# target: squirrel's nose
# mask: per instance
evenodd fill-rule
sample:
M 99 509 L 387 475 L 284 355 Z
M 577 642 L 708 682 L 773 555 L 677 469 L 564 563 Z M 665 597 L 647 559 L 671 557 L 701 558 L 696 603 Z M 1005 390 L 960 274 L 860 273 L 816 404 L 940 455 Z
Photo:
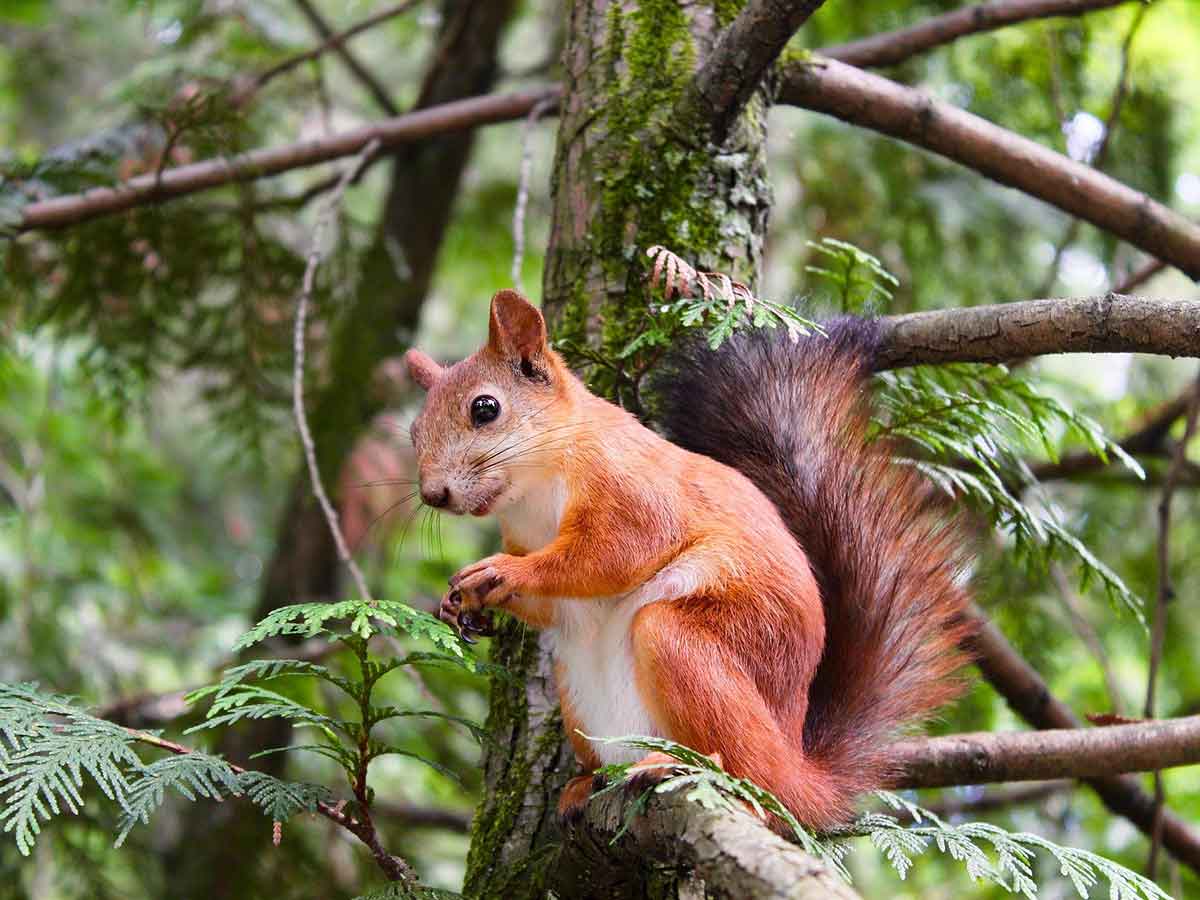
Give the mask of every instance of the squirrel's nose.
M 433 485 L 423 485 L 421 489 L 421 495 L 423 502 L 429 506 L 436 508 L 442 508 L 448 505 L 450 498 L 450 491 L 447 485 L 441 484 L 435 484 Z

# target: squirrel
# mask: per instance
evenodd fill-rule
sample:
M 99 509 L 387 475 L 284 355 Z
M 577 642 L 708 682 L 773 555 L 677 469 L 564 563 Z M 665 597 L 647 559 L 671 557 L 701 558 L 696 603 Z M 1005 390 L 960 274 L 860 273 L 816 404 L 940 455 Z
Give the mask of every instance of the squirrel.
M 867 443 L 868 381 L 880 337 L 876 321 L 845 316 L 796 341 L 763 329 L 738 333 L 714 351 L 697 344 L 678 353 L 655 388 L 664 438 L 619 407 L 591 394 L 550 346 L 542 313 L 516 291 L 502 290 L 491 299 L 488 343 L 467 359 L 445 367 L 415 348 L 405 355 L 411 376 L 428 394 L 411 428 L 423 502 L 451 513 L 498 517 L 504 549 L 456 572 L 438 614 L 464 633 L 484 632 L 494 608 L 550 634 L 563 723 L 584 773 L 570 781 L 560 796 L 559 813 L 567 822 L 581 815 L 602 764 L 630 763 L 647 778 L 661 777 L 671 758 L 585 738 L 659 735 L 712 756 L 728 773 L 772 791 L 802 825 L 821 831 L 848 821 L 856 796 L 889 782 L 888 742 L 903 726 L 926 717 L 961 693 L 962 644 L 969 635 L 963 532 L 915 468 L 892 462 L 884 442 Z

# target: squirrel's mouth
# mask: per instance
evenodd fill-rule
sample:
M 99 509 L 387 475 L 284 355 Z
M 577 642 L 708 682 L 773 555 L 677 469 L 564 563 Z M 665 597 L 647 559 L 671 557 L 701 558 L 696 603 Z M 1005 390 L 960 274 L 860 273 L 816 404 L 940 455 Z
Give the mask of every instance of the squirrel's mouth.
M 473 516 L 480 517 L 487 515 L 492 509 L 496 501 L 503 492 L 503 487 L 498 485 L 473 504 L 467 511 Z

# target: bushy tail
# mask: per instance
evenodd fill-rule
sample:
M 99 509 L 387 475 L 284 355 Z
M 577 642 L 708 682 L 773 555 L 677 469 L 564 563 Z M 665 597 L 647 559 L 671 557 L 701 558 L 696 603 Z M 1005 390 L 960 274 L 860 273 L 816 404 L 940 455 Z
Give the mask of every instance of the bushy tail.
M 826 618 L 826 644 L 811 690 L 804 728 L 805 753 L 849 794 L 885 785 L 890 775 L 887 744 L 904 725 L 921 720 L 962 692 L 962 683 L 953 676 L 966 659 L 959 647 L 970 631 L 965 615 L 964 540 L 961 528 L 915 468 L 892 461 L 886 442 L 865 443 L 869 409 L 866 383 L 878 345 L 879 327 L 873 320 L 845 317 L 826 324 L 827 336 L 813 335 L 792 343 L 786 335 L 760 330 L 737 335 L 716 351 L 694 346 L 675 359 L 659 385 L 660 419 L 672 441 L 743 471 L 776 505 L 810 561 L 820 587 Z

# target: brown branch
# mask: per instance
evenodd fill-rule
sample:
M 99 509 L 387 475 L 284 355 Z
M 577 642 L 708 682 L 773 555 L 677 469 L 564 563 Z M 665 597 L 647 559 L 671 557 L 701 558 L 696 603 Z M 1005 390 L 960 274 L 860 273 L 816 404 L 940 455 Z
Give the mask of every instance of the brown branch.
M 1174 398 L 1160 405 L 1146 414 L 1140 426 L 1119 442 L 1119 446 L 1132 456 L 1159 453 L 1163 450 L 1164 441 L 1172 426 L 1187 410 L 1193 392 L 1191 388 Z M 1038 481 L 1043 481 L 1064 478 L 1105 467 L 1110 464 L 1093 453 L 1080 452 L 1063 456 L 1056 462 L 1047 462 L 1032 466 L 1031 471 Z
M 523 118 L 537 103 L 560 95 L 560 87 L 549 86 L 505 94 L 479 96 L 441 104 L 316 140 L 310 140 L 252 151 L 235 157 L 215 159 L 165 170 L 160 174 L 141 175 L 109 188 L 98 188 L 79 194 L 62 196 L 23 206 L 21 223 L 14 228 L 16 232 L 73 225 L 140 206 L 233 183 L 252 180 L 353 155 L 375 140 L 379 140 L 382 151 L 436 136 L 463 131 L 483 125 Z
M 719 38 L 715 46 L 684 92 L 676 109 L 676 119 L 687 127 L 706 128 L 712 144 L 722 143 L 732 124 L 793 35 L 822 4 L 825 0 L 750 0 Z
M 414 804 L 376 801 L 372 806 L 375 817 L 417 828 L 436 828 L 464 834 L 469 832 L 473 815 L 470 811 L 441 807 L 425 806 Z
M 1130 273 L 1117 285 L 1112 288 L 1114 293 L 1122 294 L 1131 292 L 1144 284 L 1167 267 L 1166 263 L 1161 260 L 1154 259 L 1147 262 L 1137 269 Z
M 1101 296 L 1056 300 L 1037 300 L 882 317 L 882 342 L 877 369 L 889 369 L 913 365 L 955 362 L 998 362 L 1034 355 L 1075 352 L 1136 352 L 1175 356 L 1200 356 L 1200 302 L 1147 299 L 1111 294 Z
M 842 44 L 820 48 L 817 52 L 824 56 L 861 68 L 895 65 L 917 55 L 967 36 L 1037 19 L 1078 16 L 1093 11 L 1117 6 L 1129 0 L 998 0 L 962 8 L 923 20 L 911 26 Z
M 1195 278 L 1200 278 L 1200 227 L 1151 198 L 1087 166 L 963 110 L 902 85 L 831 59 L 794 62 L 784 69 L 780 101 L 830 115 L 854 125 L 869 128 L 945 156 L 989 178 L 1040 199 L 1121 238 Z
M 1147 719 L 1155 716 L 1155 705 L 1157 677 L 1165 644 L 1168 608 L 1175 594 L 1170 572 L 1170 536 L 1171 507 L 1174 494 L 1182 479 L 1188 444 L 1195 432 L 1200 411 L 1200 375 L 1198 375 L 1189 401 L 1184 433 L 1172 456 L 1158 507 L 1158 545 L 1157 550 L 1158 584 L 1151 640 L 1151 647 L 1144 714 Z M 1161 771 L 1154 772 L 1155 822 L 1147 865 L 1148 876 L 1155 877 L 1162 834 L 1162 814 L 1165 804 L 1165 794 Z
M 243 97 L 256 92 L 272 79 L 304 63 L 317 58 L 332 49 L 340 50 L 345 42 L 409 10 L 419 4 L 420 0 L 406 0 L 380 10 L 338 33 L 326 35 L 323 42 L 307 50 L 288 57 L 260 73 L 253 81 Z M 398 114 L 388 97 L 388 105 L 382 107 L 392 115 Z
M 338 36 L 332 27 L 309 0 L 293 0 L 315 30 L 331 47 L 352 74 L 370 94 L 378 106 L 390 116 L 399 115 L 399 109 L 391 98 L 387 90 L 345 44 L 344 40 L 337 40 Z
M 666 878 L 673 872 L 683 872 L 678 890 L 663 891 L 663 896 L 694 896 L 781 900 L 856 900 L 859 895 L 818 860 L 771 831 L 746 810 L 709 809 L 686 799 L 684 790 L 651 796 L 645 809 L 626 822 L 630 795 L 619 791 L 591 799 L 581 823 L 569 830 L 553 872 L 555 895 L 581 900 L 643 895 L 648 861 Z
M 1028 723 L 1039 729 L 1072 729 L 1081 727 L 1082 723 L 1066 705 L 1052 695 L 1044 681 L 981 611 L 974 610 L 977 630 L 972 649 L 978 666 L 986 679 Z M 1124 816 L 1146 834 L 1152 834 L 1155 824 L 1155 805 L 1151 796 L 1144 791 L 1135 777 L 1127 775 L 1106 775 L 1085 780 L 1111 812 Z M 1163 810 L 1161 823 L 1164 847 L 1178 859 L 1200 873 L 1200 835 L 1192 825 L 1171 812 Z
M 1069 778 L 1081 779 L 1148 771 L 1200 763 L 1200 715 L 1185 718 L 1096 727 L 998 733 L 987 732 L 908 740 L 895 744 L 892 757 L 903 773 L 895 787 L 917 788 Z
M 1148 5 L 1142 4 L 1137 11 L 1122 43 L 1120 69 L 1109 107 L 1109 112 L 1103 124 L 1103 132 L 1098 146 L 1087 163 L 1097 170 L 1102 171 L 1128 92 L 1131 69 L 1133 42 L 1144 20 Z M 1075 244 L 1083 222 L 1077 217 L 1072 219 L 1068 227 L 1055 247 L 1051 263 L 1037 293 L 1041 295 L 1049 294 L 1058 277 L 1063 257 L 1069 247 Z

